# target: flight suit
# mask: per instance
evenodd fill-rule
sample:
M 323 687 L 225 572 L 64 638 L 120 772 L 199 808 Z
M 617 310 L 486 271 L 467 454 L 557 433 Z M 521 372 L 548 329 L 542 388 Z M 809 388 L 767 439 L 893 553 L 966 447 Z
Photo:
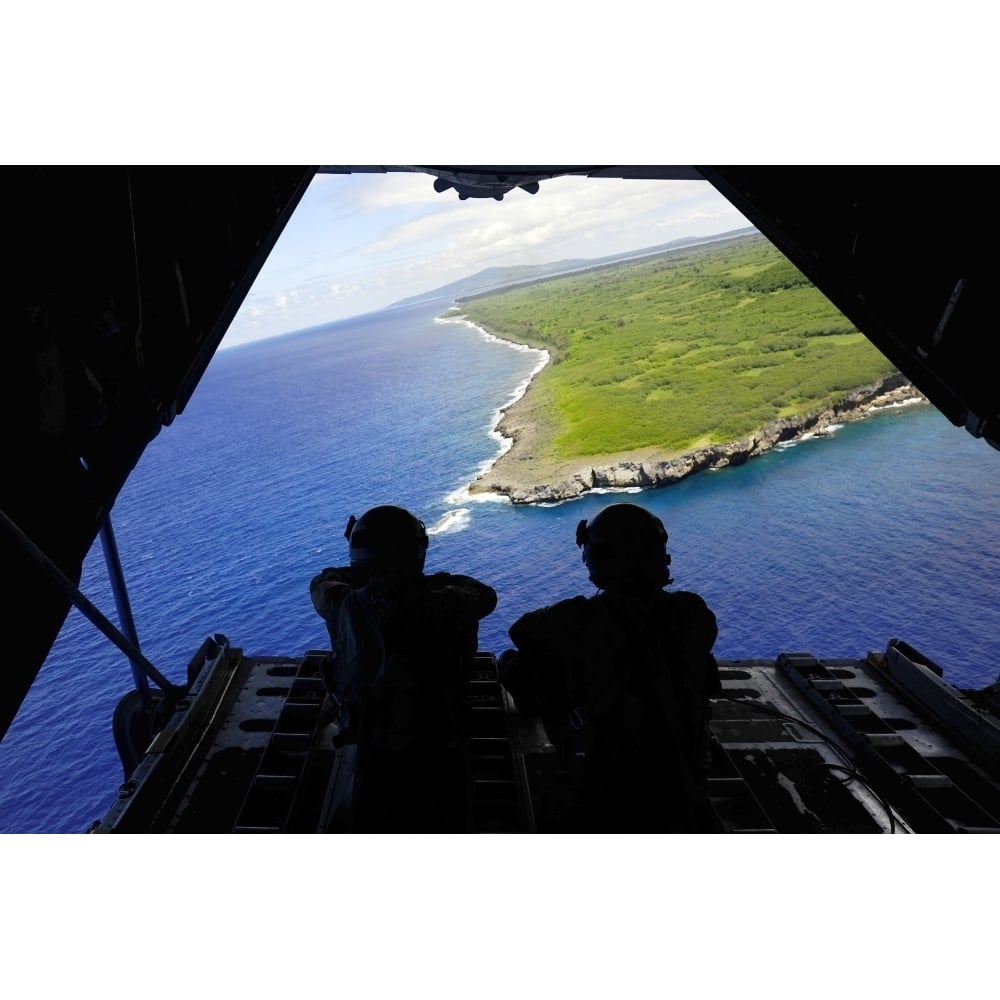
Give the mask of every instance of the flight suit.
M 694 831 L 709 825 L 703 781 L 709 758 L 710 698 L 721 693 L 717 665 L 711 651 L 717 636 L 716 618 L 702 598 L 695 593 L 656 590 L 637 594 L 603 592 L 591 598 L 575 597 L 523 615 L 508 632 L 517 648 L 501 657 L 501 679 L 522 714 L 539 715 L 560 758 L 561 776 L 576 792 L 565 798 L 560 828 L 576 823 L 578 829 L 635 831 Z

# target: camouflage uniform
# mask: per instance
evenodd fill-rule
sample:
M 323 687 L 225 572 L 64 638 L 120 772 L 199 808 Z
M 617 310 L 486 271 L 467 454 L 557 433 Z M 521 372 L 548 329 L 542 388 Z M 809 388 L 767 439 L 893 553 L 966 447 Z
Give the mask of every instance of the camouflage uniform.
M 340 606 L 345 596 L 352 590 L 363 586 L 368 576 L 362 569 L 351 566 L 325 568 L 310 581 L 310 596 L 315 610 L 324 619 L 330 639 L 331 650 L 336 647 L 336 625 Z
M 524 615 L 509 630 L 517 649 L 501 657 L 501 678 L 522 714 L 539 715 L 562 763 L 562 776 L 575 790 L 554 828 L 635 831 L 693 831 L 708 827 L 702 782 L 708 761 L 709 698 L 722 693 L 712 650 L 717 634 L 716 617 L 696 593 L 654 590 L 639 594 L 603 592 L 589 599 L 579 596 Z
M 329 687 L 339 706 L 340 740 L 359 744 L 356 829 L 395 831 L 440 829 L 454 825 L 455 816 L 442 817 L 447 810 L 441 803 L 461 780 L 458 755 L 445 749 L 465 731 L 466 715 L 465 685 L 478 644 L 478 621 L 493 611 L 498 598 L 492 589 L 471 577 L 442 573 L 420 575 L 393 585 L 372 583 L 354 587 L 363 577 L 353 568 L 323 570 L 309 587 L 315 607 L 327 622 L 333 650 Z M 376 676 L 385 661 L 387 683 Z

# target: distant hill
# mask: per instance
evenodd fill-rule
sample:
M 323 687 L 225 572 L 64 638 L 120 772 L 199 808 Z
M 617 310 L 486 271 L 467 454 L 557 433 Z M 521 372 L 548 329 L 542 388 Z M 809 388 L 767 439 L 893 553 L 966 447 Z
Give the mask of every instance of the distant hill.
M 551 277 L 573 273 L 696 245 L 750 234 L 757 231 L 753 226 L 705 237 L 686 237 L 652 247 L 599 258 L 566 259 L 561 261 L 545 264 L 487 268 L 471 276 L 451 283 L 431 291 L 392 303 L 388 308 L 402 307 L 445 298 L 456 299 L 498 290 Z

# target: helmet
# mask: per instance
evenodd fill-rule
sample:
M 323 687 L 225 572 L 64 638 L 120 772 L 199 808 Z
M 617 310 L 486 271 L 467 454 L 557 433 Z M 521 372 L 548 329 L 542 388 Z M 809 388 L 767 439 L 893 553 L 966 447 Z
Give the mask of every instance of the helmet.
M 416 575 L 422 574 L 428 542 L 428 537 L 423 523 L 403 508 L 391 505 L 384 505 L 370 509 L 359 519 L 351 516 L 344 535 L 349 540 L 350 562 L 352 566 L 378 573 L 390 571 Z
M 591 581 L 601 589 L 614 590 L 660 589 L 672 582 L 669 571 L 671 558 L 666 549 L 668 535 L 661 520 L 641 507 L 630 503 L 616 503 L 604 508 L 589 522 L 582 520 L 577 527 L 576 542 L 583 550 L 583 561 L 587 566 Z

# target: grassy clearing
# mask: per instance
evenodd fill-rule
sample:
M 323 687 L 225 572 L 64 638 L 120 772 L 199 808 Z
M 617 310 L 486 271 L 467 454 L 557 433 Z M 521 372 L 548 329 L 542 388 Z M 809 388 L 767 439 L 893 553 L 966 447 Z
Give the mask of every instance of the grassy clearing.
M 654 447 L 669 452 L 689 450 L 697 442 L 723 443 L 743 436 L 775 418 L 796 415 L 832 403 L 852 389 L 892 372 L 893 366 L 765 237 L 753 235 L 469 300 L 461 308 L 471 320 L 501 336 L 550 350 L 553 361 L 537 376 L 532 389 L 532 410 L 546 414 L 548 446 L 552 458 L 568 459 Z

